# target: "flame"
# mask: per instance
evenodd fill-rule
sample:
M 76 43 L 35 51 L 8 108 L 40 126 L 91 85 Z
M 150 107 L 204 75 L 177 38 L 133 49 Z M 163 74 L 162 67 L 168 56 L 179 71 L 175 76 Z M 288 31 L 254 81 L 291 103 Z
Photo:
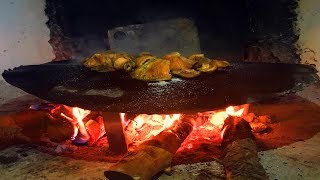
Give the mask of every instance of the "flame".
M 89 110 L 85 110 L 77 107 L 73 107 L 72 110 L 72 112 L 74 116 L 78 122 L 82 122 L 82 121 L 86 116 L 90 114 L 91 111 Z
M 228 125 L 224 127 L 221 132 L 220 137 L 222 141 L 223 138 L 226 130 L 228 126 Z
M 125 135 L 128 143 L 136 143 L 138 144 L 148 139 L 153 136 L 157 135 L 163 131 L 171 127 L 173 124 L 175 122 L 181 118 L 181 114 L 154 114 L 150 115 L 146 114 L 140 114 L 131 119 L 128 118 L 125 113 L 119 113 L 119 117 L 120 117 L 125 131 Z M 241 116 L 245 115 L 248 111 L 249 106 L 247 103 L 246 105 L 236 106 L 228 106 L 225 110 L 215 111 L 211 111 L 200 113 L 199 112 L 197 117 L 200 122 L 207 121 L 203 124 L 195 125 L 193 131 L 194 132 L 190 138 L 191 141 L 197 141 L 200 139 L 204 139 L 209 140 L 213 138 L 223 138 L 224 132 L 226 128 L 222 129 L 225 120 L 229 116 Z M 78 107 L 69 107 L 65 106 L 67 111 L 61 111 L 60 114 L 62 116 L 70 122 L 73 126 L 73 131 L 72 140 L 84 142 L 90 138 L 85 125 L 83 121 L 84 118 L 92 112 L 89 110 L 82 109 Z M 188 144 L 185 148 L 191 149 L 193 148 L 192 144 Z M 216 137 L 212 134 L 217 134 L 221 135 Z
M 240 109 L 239 110 L 235 110 L 237 109 L 233 106 L 230 106 L 225 109 L 225 111 L 213 111 L 208 112 L 204 113 L 207 114 L 209 121 L 215 126 L 222 128 L 223 125 L 225 120 L 228 116 L 234 116 L 241 117 L 249 106 L 245 105 L 244 104 L 242 108 L 242 106 L 238 106 L 236 107 Z
M 66 118 L 73 126 L 73 134 L 71 138 L 73 140 L 77 139 L 75 138 L 77 137 L 80 139 L 85 141 L 89 139 L 90 137 L 90 136 L 87 131 L 84 123 L 83 120 L 86 116 L 90 114 L 91 111 L 90 110 L 86 110 L 76 107 L 72 107 L 72 115 L 73 115 L 75 119 L 72 118 L 63 113 L 59 113 L 62 114 L 60 115 Z
M 180 116 L 182 115 L 178 114 L 175 114 L 171 115 L 165 115 L 165 119 L 163 120 L 163 124 L 162 128 L 161 128 L 157 130 L 153 130 L 150 132 L 150 136 L 155 136 L 161 132 L 162 131 L 172 126 L 175 121 L 180 119 Z M 159 118 L 158 120 L 160 120 Z
M 171 127 L 173 123 L 181 118 L 181 114 L 155 114 L 151 115 L 145 114 L 138 114 L 135 118 L 131 119 L 125 119 L 124 113 L 119 113 L 126 131 L 126 136 L 129 142 L 140 143 L 144 141 L 153 136 L 157 135 L 164 130 Z M 195 127 L 193 131 L 198 133 L 192 135 L 191 140 L 195 140 L 199 139 L 204 138 L 210 139 L 210 135 L 205 134 L 201 134 L 201 132 L 213 132 L 211 133 L 217 132 L 222 133 L 222 127 L 226 118 L 229 116 L 242 116 L 246 111 L 247 106 L 228 106 L 225 110 L 219 111 L 211 111 L 202 113 L 198 113 L 198 117 L 201 118 L 205 117 L 209 122 Z M 224 133 L 221 134 L 221 138 Z M 190 145 L 188 148 L 191 149 Z
M 142 142 L 153 136 L 157 135 L 164 130 L 172 126 L 174 122 L 180 119 L 181 115 L 182 114 L 166 114 L 168 115 L 156 114 L 151 115 L 145 114 L 139 114 L 133 119 L 128 121 L 129 123 L 123 125 L 126 127 L 127 133 L 127 138 L 131 139 L 132 142 L 136 142 L 137 143 Z
M 126 113 L 119 113 L 120 118 L 124 128 L 125 127 L 128 125 L 129 121 L 127 121 L 126 117 L 125 119 Z
M 245 109 L 243 108 L 239 109 L 241 110 L 235 111 L 235 110 L 234 106 L 228 106 L 230 107 L 226 108 L 226 114 L 229 116 L 234 116 L 241 117 Z

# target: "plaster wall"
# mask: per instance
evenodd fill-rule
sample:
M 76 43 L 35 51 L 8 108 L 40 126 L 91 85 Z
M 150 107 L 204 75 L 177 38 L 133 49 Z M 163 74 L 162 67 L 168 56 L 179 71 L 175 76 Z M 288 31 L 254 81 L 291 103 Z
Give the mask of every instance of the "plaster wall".
M 50 33 L 48 28 L 45 23 L 46 23 L 48 19 L 45 14 L 45 0 L 1 0 L 0 3 L 0 74 L 6 69 L 15 67 L 21 65 L 45 63 L 51 61 L 55 57 L 53 53 L 52 48 L 48 42 L 50 38 Z M 0 101 L 4 101 L 9 96 L 18 96 L 22 94 L 22 92 L 5 83 L 1 75 L 0 77 L 0 86 L 4 89 L 0 94 Z
M 297 43 L 298 51 L 299 49 L 299 54 L 301 59 L 301 63 L 306 64 L 312 64 L 316 65 L 318 71 L 320 71 L 320 0 L 300 0 L 297 11 L 298 15 L 298 18 L 296 26 L 296 30 L 299 36 Z M 320 73 L 317 74 L 320 75 Z

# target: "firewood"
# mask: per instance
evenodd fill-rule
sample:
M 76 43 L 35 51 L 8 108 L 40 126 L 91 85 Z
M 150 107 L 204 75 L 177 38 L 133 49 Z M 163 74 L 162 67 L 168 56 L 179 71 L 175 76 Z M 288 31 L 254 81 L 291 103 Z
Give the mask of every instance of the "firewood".
M 166 168 L 170 166 L 172 158 L 182 143 L 190 133 L 192 131 L 194 123 L 193 119 L 185 117 L 177 121 L 169 128 L 163 131 L 157 135 L 144 142 L 133 151 L 117 163 L 111 167 L 104 173 L 107 178 L 111 180 L 126 179 L 131 179 L 148 180 Z
M 100 138 L 104 135 L 105 135 L 105 129 L 103 119 L 101 116 L 99 116 L 95 119 L 97 120 L 90 120 L 86 123 L 86 127 L 88 132 L 90 136 L 90 139 L 87 144 L 89 145 L 87 146 L 94 146 Z
M 23 112 L 17 112 L 6 114 L 1 115 L 0 118 L 0 149 L 5 148 L 9 146 L 14 144 L 25 143 L 29 142 L 34 139 L 35 140 L 39 140 L 39 139 L 44 131 L 45 127 L 44 123 L 43 123 L 46 118 L 46 114 L 43 112 L 25 111 L 21 111 Z
M 243 180 L 241 179 L 252 180 L 264 180 L 268 178 L 264 169 L 260 163 L 259 164 L 259 159 L 256 145 L 254 140 L 254 136 L 252 133 L 251 128 L 248 122 L 239 117 L 230 117 L 225 120 L 224 128 L 225 128 L 222 142 L 221 147 L 222 145 L 223 155 L 222 160 L 225 167 L 226 173 L 226 179 L 236 179 Z

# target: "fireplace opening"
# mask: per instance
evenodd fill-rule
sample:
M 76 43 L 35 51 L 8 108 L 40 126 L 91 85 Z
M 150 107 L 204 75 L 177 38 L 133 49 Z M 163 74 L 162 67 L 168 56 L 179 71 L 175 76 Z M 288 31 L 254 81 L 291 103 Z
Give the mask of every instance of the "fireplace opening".
M 203 1 L 195 2 L 177 1 L 173 2 L 169 1 L 154 2 L 142 0 L 133 2 L 129 1 L 109 1 L 103 2 L 94 0 L 89 3 L 85 1 L 70 1 L 66 2 L 46 0 L 46 13 L 49 19 L 48 24 L 51 31 L 51 38 L 50 42 L 54 49 L 56 56 L 56 60 L 75 58 L 84 58 L 89 56 L 98 51 L 103 51 L 107 49 L 113 49 L 113 40 L 119 38 L 124 38 L 124 32 L 119 31 L 115 34 L 108 36 L 108 31 L 118 27 L 125 27 L 129 25 L 143 24 L 182 18 L 190 19 L 196 27 L 197 32 L 189 32 L 182 38 L 194 38 L 192 33 L 196 33 L 196 38 L 199 39 L 200 49 L 195 48 L 210 57 L 223 59 L 274 62 L 297 63 L 297 57 L 295 44 L 297 37 L 294 27 L 294 23 L 297 19 L 297 15 L 295 11 L 298 5 L 296 1 L 262 1 L 244 0 L 228 2 L 215 2 Z M 147 44 L 153 42 L 148 41 L 140 44 L 142 51 L 150 51 L 158 56 L 164 53 L 159 50 L 153 52 L 148 46 L 158 44 Z M 165 52 L 170 51 L 178 51 L 173 47 Z M 155 39 L 164 37 L 158 35 L 158 37 L 154 36 L 151 38 Z M 144 33 L 148 33 L 149 28 L 146 28 Z M 170 26 L 170 24 L 163 22 L 165 26 Z M 188 51 L 184 51 L 186 55 L 190 55 Z M 125 29 L 135 31 L 133 27 L 130 29 Z M 175 29 L 178 34 L 180 29 Z M 142 37 L 141 40 L 147 40 Z M 164 46 L 158 48 L 167 48 Z
M 316 50 L 305 48 L 302 38 L 307 36 L 299 33 L 306 32 L 302 24 L 310 21 L 302 20 L 304 3 L 297 1 L 266 1 L 244 0 L 228 2 L 182 1 L 171 2 L 131 1 L 80 1 L 72 0 L 66 1 L 44 0 L 43 10 L 48 19 L 46 25 L 50 33 L 49 42 L 56 57 L 46 64 L 22 66 L 3 71 L 2 76 L 8 83 L 25 91 L 29 94 L 18 98 L 11 98 L 0 106 L 0 163 L 4 170 L 0 172 L 4 178 L 44 178 L 125 179 L 258 179 L 316 178 L 320 171 L 318 143 L 320 127 L 319 98 L 320 93 Z M 126 52 L 134 57 L 144 51 L 161 58 L 171 52 L 179 52 L 184 58 L 196 54 L 203 54 L 210 59 L 227 60 L 228 66 L 190 79 L 173 76 L 170 80 L 150 82 L 132 78 L 129 73 L 123 71 L 97 72 L 83 66 L 83 60 L 95 54 L 112 50 L 117 53 Z M 316 9 L 312 16 L 318 16 Z

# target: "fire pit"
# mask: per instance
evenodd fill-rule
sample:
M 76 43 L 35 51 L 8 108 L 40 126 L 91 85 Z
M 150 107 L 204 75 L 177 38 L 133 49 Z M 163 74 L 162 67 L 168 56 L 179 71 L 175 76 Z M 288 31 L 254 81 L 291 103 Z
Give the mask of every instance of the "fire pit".
M 37 65 L 20 67 L 4 72 L 3 77 L 10 83 L 26 91 L 47 100 L 64 104 L 43 104 L 30 106 L 32 109 L 48 111 L 49 118 L 55 123 L 59 118 L 72 123 L 71 141 L 76 144 L 87 144 L 93 147 L 105 134 L 108 141 L 108 150 L 113 155 L 120 155 L 120 161 L 105 171 L 105 176 L 110 179 L 149 179 L 169 167 L 176 152 L 185 149 L 191 149 L 194 143 L 181 145 L 192 132 L 196 132 L 190 139 L 215 133 L 216 143 L 222 143 L 223 161 L 226 171 L 226 178 L 254 178 L 263 179 L 267 177 L 264 169 L 260 164 L 252 131 L 257 132 L 264 132 L 271 121 L 269 117 L 265 116 L 257 117 L 253 114 L 248 114 L 249 104 L 235 107 L 231 106 L 222 111 L 207 111 L 219 107 L 246 102 L 253 97 L 266 96 L 287 93 L 301 89 L 307 84 L 317 81 L 316 72 L 312 67 L 303 65 L 252 63 L 232 63 L 230 68 L 211 74 L 202 75 L 198 78 L 190 79 L 177 78 L 166 82 L 146 82 L 134 80 L 120 72 L 95 73 L 72 61 L 64 61 Z M 183 112 L 178 114 L 152 114 L 156 112 Z M 71 107 L 66 105 L 85 107 L 91 107 L 89 111 L 78 107 Z M 233 82 L 237 82 L 237 88 L 232 88 Z M 60 152 L 64 149 L 58 146 L 56 151 Z M 274 81 L 270 81 L 272 77 L 280 77 Z M 117 111 L 122 113 L 112 113 L 105 111 Z M 255 88 L 247 88 L 251 85 L 255 85 Z M 132 149 L 128 153 L 128 144 Z M 195 109 L 199 111 L 192 114 Z
M 50 43 L 56 56 L 51 62 L 40 61 L 33 65 L 18 66 L 22 64 L 34 64 L 33 58 L 26 55 L 26 60 L 10 66 L 4 65 L 2 76 L 6 82 L 32 95 L 30 99 L 19 98 L 1 105 L 0 128 L 0 160 L 2 168 L 3 179 L 17 178 L 16 171 L 21 170 L 20 178 L 78 178 L 79 176 L 90 179 L 106 177 L 110 179 L 178 179 L 247 179 L 288 178 L 275 168 L 280 164 L 289 162 L 271 154 L 280 151 L 291 152 L 288 148 L 313 146 L 308 144 L 319 131 L 319 107 L 311 102 L 301 98 L 296 93 L 317 103 L 316 96 L 319 88 L 317 84 L 319 65 L 316 59 L 316 51 L 308 46 L 307 36 L 302 33 L 307 28 L 302 24 L 310 21 L 297 22 L 297 17 L 306 14 L 295 10 L 304 8 L 303 3 L 282 1 L 259 2 L 248 0 L 234 2 L 232 8 L 228 3 L 217 2 L 212 6 L 204 2 L 195 3 L 180 2 L 183 6 L 163 3 L 131 2 L 120 6 L 118 2 L 65 2 L 46 0 L 47 27 L 50 31 Z M 170 81 L 147 82 L 134 79 L 129 74 L 121 71 L 97 72 L 83 66 L 81 61 L 94 53 L 107 50 L 124 51 L 134 55 L 144 51 L 148 51 L 159 57 L 172 51 L 178 51 L 186 57 L 192 54 L 202 53 L 211 58 L 230 61 L 230 66 L 211 73 L 202 73 L 197 77 L 189 79 L 174 76 Z M 293 166 L 292 170 L 298 168 L 293 179 L 298 176 L 315 177 L 316 171 L 310 176 L 306 173 L 300 173 L 300 166 Z M 308 167 L 317 167 L 316 158 L 310 158 L 303 162 Z M 6 62 L 17 58 L 7 57 L 8 50 L 0 52 L 0 58 L 5 55 Z M 302 30 L 296 43 L 298 24 Z M 306 153 L 314 153 L 311 157 L 317 156 L 314 150 L 305 150 Z M 272 158 L 279 164 L 265 163 Z M 296 145 L 296 141 L 305 141 L 303 145 Z M 10 6 L 21 5 L 11 1 Z M 106 12 L 104 7 L 114 7 Z

